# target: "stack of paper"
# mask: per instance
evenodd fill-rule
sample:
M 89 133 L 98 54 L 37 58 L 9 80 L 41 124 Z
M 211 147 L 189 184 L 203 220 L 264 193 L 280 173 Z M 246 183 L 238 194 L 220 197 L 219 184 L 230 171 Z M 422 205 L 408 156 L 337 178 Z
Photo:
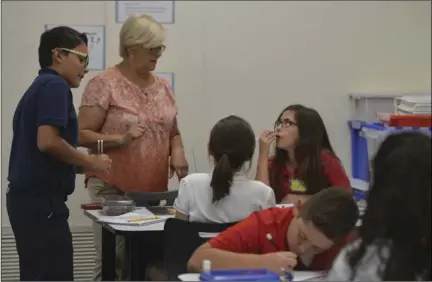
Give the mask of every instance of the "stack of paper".
M 407 96 L 395 98 L 396 112 L 400 114 L 424 115 L 430 115 L 432 111 L 431 95 L 426 95 L 424 96 Z
M 276 207 L 281 208 L 287 208 L 296 206 L 292 203 L 287 203 L 283 204 L 277 204 Z
M 199 237 L 204 238 L 213 238 L 219 235 L 219 232 L 200 232 L 198 233 Z
M 323 280 L 323 279 L 326 275 L 326 273 L 325 272 L 317 271 L 294 271 L 293 276 L 294 276 L 294 280 L 292 281 L 316 281 Z
M 167 217 L 161 216 L 156 216 L 146 208 L 138 208 L 133 212 L 128 213 L 118 216 L 101 216 L 98 221 L 100 222 L 119 225 L 124 225 L 139 226 L 151 224 L 164 221 L 168 218 Z

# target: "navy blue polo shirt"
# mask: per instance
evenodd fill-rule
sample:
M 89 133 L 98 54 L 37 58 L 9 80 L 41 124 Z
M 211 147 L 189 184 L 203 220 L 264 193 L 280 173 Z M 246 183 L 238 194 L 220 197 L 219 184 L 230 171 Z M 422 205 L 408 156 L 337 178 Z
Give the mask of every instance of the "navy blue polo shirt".
M 13 119 L 13 138 L 9 164 L 8 180 L 11 194 L 19 194 L 49 197 L 65 197 L 74 191 L 76 174 L 75 166 L 65 163 L 54 156 L 40 151 L 37 145 L 37 136 L 38 126 L 49 125 L 57 127 L 60 132 L 60 137 L 74 147 L 78 146 L 78 127 L 77 116 L 73 104 L 72 93 L 68 82 L 54 70 L 47 68 L 40 70 L 38 76 L 22 97 L 15 111 Z

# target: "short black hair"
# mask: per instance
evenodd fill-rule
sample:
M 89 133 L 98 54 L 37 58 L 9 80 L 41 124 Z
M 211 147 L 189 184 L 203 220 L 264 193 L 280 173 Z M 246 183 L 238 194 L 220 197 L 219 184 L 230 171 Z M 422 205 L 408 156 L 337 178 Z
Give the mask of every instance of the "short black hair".
M 254 153 L 256 142 L 255 135 L 249 123 L 242 118 L 234 115 L 231 115 L 220 120 L 213 128 L 210 133 L 209 150 L 210 155 L 213 157 L 215 164 L 210 185 L 213 191 L 213 202 L 217 202 L 229 194 L 232 181 L 235 173 L 241 169 L 244 163 L 251 160 Z
M 80 45 L 84 43 L 86 46 L 88 43 L 88 39 L 86 33 L 81 33 L 74 29 L 66 26 L 58 26 L 43 32 L 40 38 L 40 42 L 38 50 L 39 60 L 39 64 L 41 68 L 49 67 L 53 64 L 52 57 L 52 51 L 56 48 L 62 48 L 73 49 Z
M 354 199 L 352 193 L 338 187 L 330 187 L 319 192 L 313 195 L 305 202 L 303 207 L 300 212 L 299 217 L 306 221 L 310 221 L 313 225 L 329 239 L 337 243 L 345 239 L 354 228 L 359 218 L 359 212 L 357 204 Z

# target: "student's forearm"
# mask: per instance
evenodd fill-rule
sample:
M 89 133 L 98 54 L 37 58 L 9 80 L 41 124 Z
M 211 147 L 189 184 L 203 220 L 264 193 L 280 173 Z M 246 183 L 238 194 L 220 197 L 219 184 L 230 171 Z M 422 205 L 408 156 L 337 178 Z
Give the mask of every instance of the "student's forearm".
M 103 145 L 104 149 L 108 149 L 113 148 L 120 147 L 124 146 L 125 141 L 125 137 L 122 135 L 114 135 L 102 134 L 91 130 L 83 129 L 85 130 L 80 130 L 79 136 L 79 140 L 80 146 L 86 147 L 92 149 L 96 149 L 98 140 L 103 140 Z
M 227 251 L 212 248 L 208 248 L 210 249 L 199 250 L 192 256 L 188 263 L 188 270 L 191 272 L 202 272 L 202 260 L 211 260 L 211 268 L 216 270 L 219 269 L 223 270 L 234 269 L 254 269 L 261 268 L 260 261 L 260 255 L 252 254 L 244 254 L 234 253 Z
M 269 176 L 268 157 L 264 156 L 259 156 L 258 159 L 257 165 L 256 180 L 262 182 L 267 185 L 270 185 Z
M 69 164 L 79 166 L 87 169 L 91 169 L 92 164 L 88 155 L 79 151 L 79 150 L 73 147 L 60 137 L 56 136 L 49 142 L 45 142 L 42 144 L 38 144 L 40 151 L 47 153 L 56 157 L 62 161 Z
M 180 219 L 185 221 L 189 221 L 189 215 L 183 214 L 182 212 L 176 211 L 175 216 L 175 218 Z

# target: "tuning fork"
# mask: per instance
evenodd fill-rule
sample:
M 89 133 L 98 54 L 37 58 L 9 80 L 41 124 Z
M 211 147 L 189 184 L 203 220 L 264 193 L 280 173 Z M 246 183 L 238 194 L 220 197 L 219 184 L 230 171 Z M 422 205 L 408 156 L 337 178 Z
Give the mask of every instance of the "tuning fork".
M 97 143 L 97 154 L 99 155 L 103 154 L 103 150 L 104 140 L 98 140 Z

